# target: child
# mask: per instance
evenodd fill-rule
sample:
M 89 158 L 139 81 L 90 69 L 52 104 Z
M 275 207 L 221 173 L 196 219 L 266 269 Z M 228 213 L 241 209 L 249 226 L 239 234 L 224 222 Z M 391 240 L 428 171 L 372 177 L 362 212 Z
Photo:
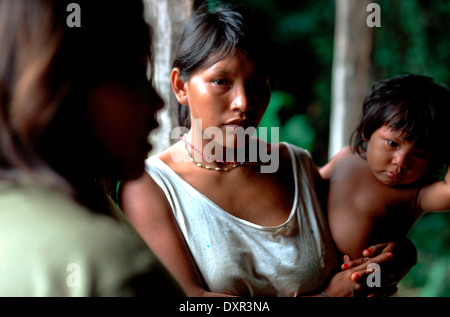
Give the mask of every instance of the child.
M 323 178 L 330 181 L 328 201 L 328 222 L 333 239 L 339 252 L 352 258 L 359 257 L 367 245 L 394 240 L 406 235 L 417 219 L 427 211 L 443 211 L 450 210 L 450 174 L 448 170 L 444 180 L 436 182 L 436 177 L 443 166 L 449 162 L 450 147 L 443 141 L 450 110 L 450 92 L 445 88 L 433 83 L 431 78 L 412 75 L 405 75 L 383 81 L 374 87 L 373 93 L 364 101 L 362 121 L 354 133 L 353 146 L 342 149 L 330 162 L 319 170 Z

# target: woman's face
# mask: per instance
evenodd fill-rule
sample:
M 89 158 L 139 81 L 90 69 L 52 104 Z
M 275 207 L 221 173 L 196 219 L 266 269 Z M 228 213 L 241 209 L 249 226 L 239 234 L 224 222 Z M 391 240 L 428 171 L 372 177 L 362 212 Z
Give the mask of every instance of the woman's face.
M 159 126 L 155 117 L 157 111 L 162 108 L 163 102 L 146 78 L 144 72 L 140 78 L 140 82 L 132 80 L 133 85 L 125 84 L 118 82 L 106 82 L 99 85 L 91 92 L 89 99 L 89 115 L 98 143 L 101 148 L 101 167 L 103 176 L 131 179 L 140 176 L 144 170 L 144 161 L 152 147 L 148 142 L 149 133 Z
M 236 147 L 234 131 L 239 128 L 257 127 L 266 111 L 270 98 L 270 89 L 268 77 L 257 70 L 255 62 L 243 53 L 238 51 L 231 57 L 226 57 L 209 67 L 196 72 L 184 85 L 186 96 L 185 104 L 190 107 L 192 123 L 195 131 L 205 133 L 206 128 L 215 127 L 219 128 L 224 137 L 223 141 L 214 136 L 214 141 L 219 142 L 228 147 Z M 195 119 L 202 119 L 202 131 L 195 127 Z

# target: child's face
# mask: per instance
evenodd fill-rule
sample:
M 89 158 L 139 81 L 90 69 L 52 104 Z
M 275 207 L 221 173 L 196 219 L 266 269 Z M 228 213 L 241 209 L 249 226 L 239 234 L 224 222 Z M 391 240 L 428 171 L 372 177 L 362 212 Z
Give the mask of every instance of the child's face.
M 256 128 L 259 124 L 270 100 L 270 90 L 268 77 L 258 71 L 253 61 L 244 54 L 238 51 L 232 58 L 226 57 L 213 65 L 194 74 L 185 85 L 188 106 L 190 107 L 192 123 L 196 119 L 202 119 L 202 129 L 204 130 L 209 127 L 216 127 L 220 128 L 225 139 L 223 145 L 230 147 L 236 146 L 229 141 L 235 138 L 227 135 L 239 127 L 246 129 L 251 126 Z
M 404 135 L 400 131 L 396 131 L 385 125 L 373 133 L 368 142 L 367 153 L 367 159 L 370 167 L 376 178 L 382 183 L 388 186 L 393 186 L 413 184 L 421 178 L 425 173 L 431 158 L 430 153 L 422 150 L 415 147 L 413 143 L 409 141 L 403 140 Z

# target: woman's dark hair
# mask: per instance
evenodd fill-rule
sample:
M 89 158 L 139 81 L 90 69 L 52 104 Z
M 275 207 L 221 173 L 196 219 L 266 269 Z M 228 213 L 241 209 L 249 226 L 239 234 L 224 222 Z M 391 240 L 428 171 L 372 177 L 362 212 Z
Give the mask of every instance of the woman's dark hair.
M 412 142 L 418 147 L 431 153 L 432 158 L 429 167 L 435 172 L 445 164 L 450 163 L 450 147 L 443 144 L 442 140 L 449 131 L 447 127 L 450 116 L 450 91 L 446 88 L 433 82 L 433 78 L 416 75 L 403 75 L 384 80 L 375 84 L 372 93 L 364 100 L 361 122 L 352 135 L 353 145 L 357 153 L 364 157 L 367 150 L 367 142 L 375 131 L 385 125 L 396 131 L 401 131 L 405 140 Z
M 186 82 L 198 71 L 209 67 L 227 56 L 232 56 L 237 49 L 246 54 L 253 60 L 260 71 L 265 72 L 269 79 L 273 80 L 277 72 L 276 62 L 277 58 L 276 46 L 271 40 L 263 19 L 257 13 L 246 7 L 240 6 L 228 6 L 222 5 L 209 13 L 207 3 L 196 10 L 184 28 L 172 67 L 180 69 L 181 79 Z
M 56 186 L 86 205 L 97 200 L 88 198 L 98 192 L 90 189 L 96 187 L 94 178 L 99 176 L 99 149 L 93 138 L 88 114 L 87 97 L 92 88 L 106 81 L 124 81 L 137 76 L 128 76 L 127 61 L 134 60 L 141 56 L 150 58 L 150 30 L 143 17 L 143 5 L 140 0 L 77 0 L 81 10 L 81 27 L 70 27 L 66 24 L 69 13 L 66 6 L 73 1 L 63 0 L 0 0 L 0 114 L 0 179 L 15 181 L 30 179 L 44 185 Z

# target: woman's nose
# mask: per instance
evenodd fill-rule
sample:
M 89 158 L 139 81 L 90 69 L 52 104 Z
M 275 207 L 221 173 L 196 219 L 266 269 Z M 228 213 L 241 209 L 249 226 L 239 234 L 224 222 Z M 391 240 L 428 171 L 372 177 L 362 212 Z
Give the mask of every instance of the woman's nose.
M 237 110 L 244 112 L 248 111 L 248 96 L 245 87 L 237 87 L 230 107 L 232 111 Z

